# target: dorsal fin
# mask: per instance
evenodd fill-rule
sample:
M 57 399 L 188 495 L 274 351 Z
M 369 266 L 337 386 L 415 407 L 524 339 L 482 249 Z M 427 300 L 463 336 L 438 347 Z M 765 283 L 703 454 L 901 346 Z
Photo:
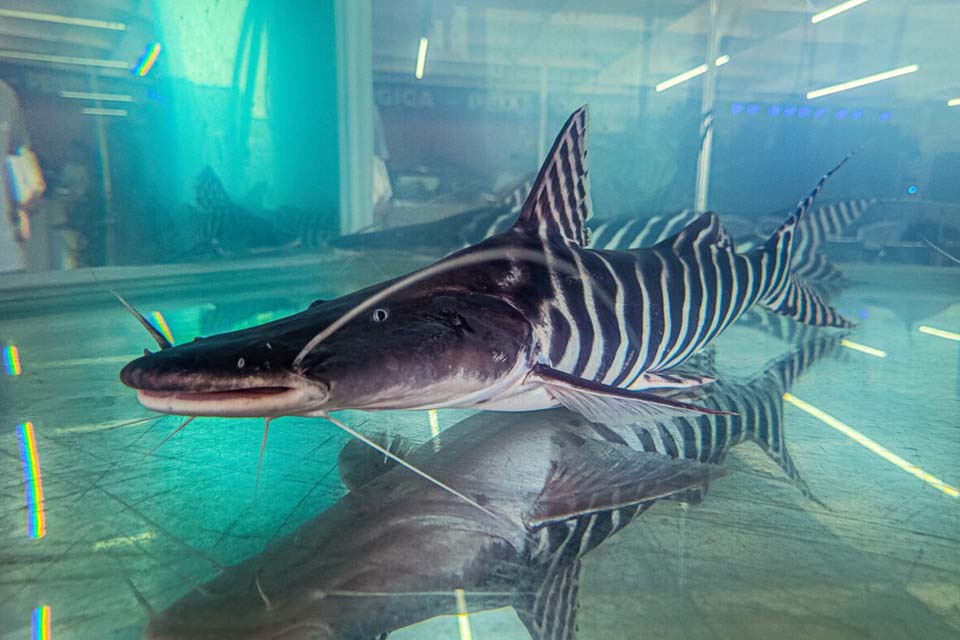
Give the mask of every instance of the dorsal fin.
M 587 146 L 588 109 L 585 104 L 571 115 L 557 137 L 539 172 L 521 211 L 518 223 L 546 238 L 557 238 L 584 246 L 587 242 L 586 221 L 591 217 L 592 209 L 586 160 Z
M 701 214 L 675 234 L 660 241 L 654 246 L 668 249 L 675 253 L 681 253 L 692 248 L 695 243 L 704 246 L 714 245 L 734 250 L 734 245 L 730 236 L 723 228 L 716 214 L 709 211 Z

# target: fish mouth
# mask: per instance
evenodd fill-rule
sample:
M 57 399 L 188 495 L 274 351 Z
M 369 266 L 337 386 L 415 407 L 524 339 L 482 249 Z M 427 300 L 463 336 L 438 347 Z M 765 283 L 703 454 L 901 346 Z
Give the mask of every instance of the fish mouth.
M 298 387 L 269 385 L 271 386 L 255 386 L 216 390 L 176 390 L 137 389 L 137 400 L 146 408 L 157 412 L 184 415 L 222 417 L 277 417 L 283 415 L 303 415 L 306 410 L 323 406 L 327 393 L 319 388 L 315 392 Z

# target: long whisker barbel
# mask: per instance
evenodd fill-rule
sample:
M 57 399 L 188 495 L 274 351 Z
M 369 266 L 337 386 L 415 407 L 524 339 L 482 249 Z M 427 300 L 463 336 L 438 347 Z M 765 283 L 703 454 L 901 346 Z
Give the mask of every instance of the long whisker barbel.
M 475 507 L 486 514 L 500 521 L 521 528 L 525 533 L 525 529 L 521 524 L 508 519 L 481 505 L 466 495 L 420 469 L 359 432 L 331 416 L 325 412 L 321 412 L 321 416 L 358 440 L 371 447 L 402 466 L 447 492 Z

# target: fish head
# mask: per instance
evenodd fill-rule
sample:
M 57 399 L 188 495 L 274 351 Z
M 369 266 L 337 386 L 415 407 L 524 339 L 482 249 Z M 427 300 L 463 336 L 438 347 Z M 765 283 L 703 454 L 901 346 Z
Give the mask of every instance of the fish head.
M 227 568 L 237 574 L 224 576 L 185 596 L 163 611 L 152 616 L 144 637 L 150 640 L 210 640 L 222 638 L 237 640 L 271 639 L 280 640 L 332 640 L 335 636 L 330 624 L 324 619 L 326 607 L 320 601 L 312 602 L 313 598 L 307 597 L 296 606 L 302 610 L 294 612 L 288 609 L 291 603 L 266 600 L 260 595 L 255 577 L 248 574 L 241 576 L 237 568 Z M 242 589 L 237 589 L 236 579 L 242 577 L 245 584 Z
M 516 377 L 519 370 L 529 365 L 532 351 L 532 326 L 519 311 L 499 297 L 468 291 L 433 291 L 422 295 L 412 294 L 388 299 L 356 317 L 306 353 L 300 365 L 300 375 L 313 383 L 325 387 L 329 394 L 323 410 L 356 409 L 405 409 L 450 406 L 494 388 Z
M 402 291 L 352 316 L 318 343 L 311 342 L 370 296 L 369 289 L 330 301 L 318 301 L 302 312 L 262 325 L 199 339 L 140 357 L 123 367 L 120 381 L 138 391 L 138 398 L 145 407 L 159 412 L 197 416 L 314 416 L 341 409 L 396 409 L 456 405 L 456 399 L 482 393 L 519 371 L 518 363 L 531 359 L 532 327 L 522 314 L 502 298 L 470 291 L 442 291 L 427 287 Z

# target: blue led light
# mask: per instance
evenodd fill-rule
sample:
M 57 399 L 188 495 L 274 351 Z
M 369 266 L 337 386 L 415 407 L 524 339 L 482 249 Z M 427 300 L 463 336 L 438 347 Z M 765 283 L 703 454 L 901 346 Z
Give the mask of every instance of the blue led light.
M 773 116 L 778 116 L 781 112 L 782 108 L 778 105 L 771 105 L 767 111 L 768 115 Z
M 824 116 L 826 114 L 827 110 L 824 108 L 819 108 L 814 111 L 813 116 L 815 118 L 820 118 Z
M 748 115 L 754 115 L 758 113 L 760 109 L 760 105 L 756 104 L 751 104 L 747 107 L 746 111 Z
M 846 109 L 840 109 L 835 112 L 834 117 L 839 120 L 839 119 L 843 119 L 847 116 L 848 112 Z
M 879 119 L 882 121 L 886 121 L 890 119 L 892 114 L 888 111 L 884 111 L 879 115 Z
M 857 120 L 862 118 L 863 114 L 862 110 L 856 110 L 851 114 L 851 118 Z
M 732 114 L 739 114 L 745 110 L 745 105 L 739 102 L 735 102 L 737 103 L 732 104 L 730 109 Z
M 797 106 L 791 105 L 784 108 L 783 112 L 785 116 L 790 117 L 794 116 L 797 111 Z
M 916 185 L 910 185 L 907 190 L 908 194 L 912 195 L 917 193 L 918 189 Z
M 798 117 L 803 118 L 810 116 L 811 112 L 811 108 L 804 106 L 799 108 L 797 113 Z

